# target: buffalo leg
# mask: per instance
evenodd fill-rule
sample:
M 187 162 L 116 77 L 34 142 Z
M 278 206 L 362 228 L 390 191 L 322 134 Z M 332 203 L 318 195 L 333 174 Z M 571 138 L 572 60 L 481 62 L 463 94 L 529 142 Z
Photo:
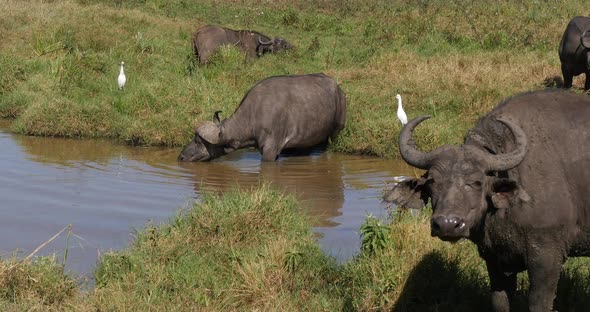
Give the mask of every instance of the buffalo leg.
M 528 267 L 528 271 L 530 284 L 529 295 L 529 311 L 534 312 L 544 312 L 553 311 L 553 302 L 555 298 L 562 265 L 564 261 L 563 257 L 562 257 L 545 249 L 542 255 L 540 250 L 529 258 Z
M 516 291 L 517 281 L 517 273 L 506 274 L 498 270 L 494 262 L 486 261 L 486 263 L 490 279 L 491 287 L 491 299 L 494 312 L 510 312 L 510 300 Z
M 571 88 L 573 83 L 573 75 L 571 74 L 570 73 L 566 66 L 562 64 L 561 68 L 564 81 L 564 83 L 563 87 L 566 88 Z
M 590 90 L 590 72 L 586 72 L 585 78 L 586 77 L 585 81 L 585 85 L 584 90 L 586 91 Z

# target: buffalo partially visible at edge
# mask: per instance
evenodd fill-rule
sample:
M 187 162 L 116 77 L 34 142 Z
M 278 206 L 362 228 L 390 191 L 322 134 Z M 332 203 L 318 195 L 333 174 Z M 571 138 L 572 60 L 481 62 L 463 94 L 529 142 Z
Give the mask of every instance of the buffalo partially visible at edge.
M 573 77 L 584 73 L 586 77 L 584 90 L 590 90 L 590 17 L 576 16 L 568 24 L 562 36 L 559 48 L 559 56 L 561 63 L 561 68 L 564 81 L 563 87 L 567 88 L 572 88 Z

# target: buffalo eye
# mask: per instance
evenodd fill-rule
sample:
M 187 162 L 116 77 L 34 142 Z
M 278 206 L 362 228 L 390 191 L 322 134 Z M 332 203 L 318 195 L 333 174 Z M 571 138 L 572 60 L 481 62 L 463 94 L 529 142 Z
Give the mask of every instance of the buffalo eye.
M 482 182 L 480 181 L 472 181 L 474 182 L 470 182 L 466 183 L 466 187 L 473 189 L 480 190 L 482 186 Z

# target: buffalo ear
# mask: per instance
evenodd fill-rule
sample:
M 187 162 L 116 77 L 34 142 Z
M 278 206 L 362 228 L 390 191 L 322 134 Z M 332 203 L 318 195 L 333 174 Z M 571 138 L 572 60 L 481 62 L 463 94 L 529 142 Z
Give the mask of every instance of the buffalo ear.
M 584 31 L 581 38 L 581 44 L 586 48 L 590 49 L 590 31 L 586 30 L 588 31 Z
M 518 185 L 516 181 L 508 179 L 497 179 L 492 183 L 491 192 L 491 200 L 494 206 L 499 212 L 501 217 L 503 217 L 507 209 L 511 207 L 517 200 L 524 202 L 530 201 L 530 196 Z
M 389 191 L 384 195 L 383 199 L 385 202 L 394 203 L 398 206 L 413 209 L 421 209 L 427 204 L 429 195 L 425 188 L 425 181 L 424 177 L 419 179 L 413 179 L 405 180 L 397 184 Z

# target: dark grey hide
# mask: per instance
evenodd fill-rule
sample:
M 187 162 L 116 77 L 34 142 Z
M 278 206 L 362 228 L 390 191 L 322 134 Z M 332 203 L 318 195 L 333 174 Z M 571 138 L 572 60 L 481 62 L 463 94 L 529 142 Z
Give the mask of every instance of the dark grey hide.
M 453 241 L 466 238 L 474 242 L 486 263 L 491 281 L 492 303 L 495 311 L 509 311 L 509 298 L 515 293 L 517 272 L 528 270 L 530 283 L 529 300 L 530 312 L 551 312 L 562 265 L 568 256 L 590 256 L 590 144 L 590 99 L 567 91 L 558 90 L 533 92 L 508 99 L 478 121 L 474 129 L 469 132 L 462 146 L 444 146 L 427 153 L 418 151 L 411 137 L 416 126 L 429 117 L 419 117 L 409 122 L 402 130 L 399 143 L 401 156 L 408 164 L 428 171 L 420 178 L 402 182 L 386 195 L 384 200 L 419 209 L 430 199 L 432 205 L 431 234 L 444 240 Z
M 249 30 L 234 30 L 227 28 L 216 26 L 208 25 L 197 30 L 193 35 L 192 42 L 193 52 L 198 58 L 200 64 L 205 64 L 210 56 L 222 45 L 233 45 L 239 48 L 251 58 L 259 57 L 266 53 L 273 53 L 292 48 L 292 45 L 285 40 L 277 37 L 272 39 L 258 32 Z
M 344 93 L 333 79 L 323 74 L 310 74 L 311 75 L 276 76 L 262 80 L 249 90 L 234 113 L 230 118 L 220 121 L 216 113 L 213 122 L 207 121 L 201 124 L 196 130 L 194 139 L 184 149 L 178 157 L 178 161 L 206 161 L 220 156 L 240 148 L 255 147 L 261 152 L 263 161 L 274 161 L 283 149 L 307 149 L 335 138 L 344 127 L 346 110 L 346 99 Z
M 561 67 L 564 80 L 564 88 L 572 88 L 573 77 L 583 73 L 586 74 L 585 86 L 584 89 L 589 91 L 590 87 L 590 17 L 576 16 L 568 24 L 562 37 L 559 49 L 559 55 L 561 63 Z

